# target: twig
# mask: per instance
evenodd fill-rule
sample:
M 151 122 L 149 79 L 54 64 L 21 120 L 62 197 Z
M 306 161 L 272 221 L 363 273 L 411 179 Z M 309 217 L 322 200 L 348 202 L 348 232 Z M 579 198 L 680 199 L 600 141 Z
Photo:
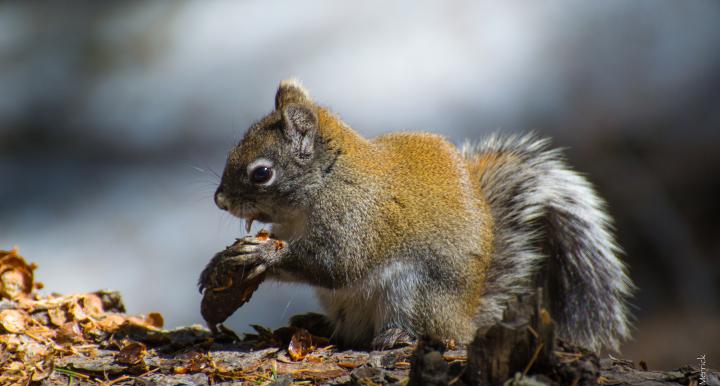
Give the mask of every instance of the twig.
M 537 359 L 541 350 L 543 349 L 544 343 L 540 343 L 534 352 L 529 362 L 525 368 L 523 372 L 523 376 L 527 375 L 528 372 L 534 363 Z
M 85 380 L 90 380 L 90 376 L 87 375 L 82 373 L 77 372 L 72 370 L 59 367 L 56 367 L 54 370 L 71 377 L 79 378 Z

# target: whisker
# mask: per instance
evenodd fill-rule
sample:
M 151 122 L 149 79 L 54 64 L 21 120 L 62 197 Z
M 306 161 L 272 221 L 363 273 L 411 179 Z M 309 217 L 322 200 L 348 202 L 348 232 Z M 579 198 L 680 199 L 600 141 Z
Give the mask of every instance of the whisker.
M 213 169 L 212 167 L 208 167 L 208 170 L 213 174 L 219 179 L 221 179 L 222 178 L 220 174 Z
M 285 318 L 285 317 L 290 306 L 293 301 L 294 301 L 295 297 L 295 292 L 293 292 L 289 301 L 288 302 L 281 315 L 280 318 L 281 319 Z
M 196 165 L 191 165 L 191 166 L 195 171 L 206 174 L 209 172 L 212 175 L 219 181 L 222 177 L 218 172 L 205 161 L 205 165 L 206 165 L 204 168 Z

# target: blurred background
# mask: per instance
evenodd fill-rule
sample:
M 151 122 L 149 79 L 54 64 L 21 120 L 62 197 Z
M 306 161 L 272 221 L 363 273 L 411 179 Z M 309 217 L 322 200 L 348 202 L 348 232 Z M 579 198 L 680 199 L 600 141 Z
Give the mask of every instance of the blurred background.
M 638 290 L 634 299 L 635 339 L 624 346 L 623 356 L 647 362 L 651 369 L 698 363 L 695 358 L 705 353 L 710 367 L 720 367 L 720 29 L 720 3 L 715 1 L 491 2 L 354 2 L 316 1 L 299 3 L 288 1 L 141 2 L 0 3 L 0 249 L 19 246 L 22 254 L 40 265 L 36 276 L 51 291 L 67 293 L 109 288 L 121 291 L 130 312 L 161 311 L 170 327 L 202 322 L 195 279 L 210 257 L 243 233 L 241 222 L 218 210 L 211 201 L 226 154 L 250 124 L 271 110 L 277 82 L 292 75 L 301 79 L 317 101 L 332 108 L 367 137 L 398 130 L 426 130 L 443 134 L 456 143 L 497 132 L 537 131 L 566 149 L 572 164 L 591 179 L 608 202 Z M 266 283 L 229 322 L 237 331 L 248 331 L 248 322 L 278 328 L 292 314 L 319 309 L 307 287 Z

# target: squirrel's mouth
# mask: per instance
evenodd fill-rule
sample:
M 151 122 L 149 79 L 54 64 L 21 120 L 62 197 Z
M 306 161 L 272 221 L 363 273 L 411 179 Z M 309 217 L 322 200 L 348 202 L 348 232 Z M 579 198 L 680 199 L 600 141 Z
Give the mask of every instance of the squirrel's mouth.
M 230 214 L 245 221 L 245 230 L 249 233 L 252 225 L 255 220 L 264 223 L 273 223 L 274 221 L 273 217 L 266 212 L 257 208 L 254 202 L 239 202 L 241 203 L 234 202 L 229 205 L 229 208 L 226 208 Z
M 245 222 L 245 229 L 248 234 L 254 221 L 258 221 L 264 223 L 272 223 L 273 221 L 272 217 L 266 213 L 253 208 L 248 210 L 231 210 L 230 213 L 236 217 L 243 219 Z
M 255 220 L 265 223 L 272 223 L 272 218 L 268 215 L 264 213 L 260 212 L 256 212 L 251 214 L 247 214 L 241 217 L 245 222 L 245 229 L 247 233 L 249 233 L 252 225 Z

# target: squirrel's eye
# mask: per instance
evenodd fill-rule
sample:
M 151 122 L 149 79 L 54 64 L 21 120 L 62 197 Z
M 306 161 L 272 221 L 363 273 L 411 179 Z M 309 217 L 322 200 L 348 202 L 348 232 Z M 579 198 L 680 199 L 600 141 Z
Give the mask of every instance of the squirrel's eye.
M 250 178 L 253 183 L 260 184 L 267 183 L 271 179 L 273 175 L 273 169 L 267 166 L 258 166 L 253 169 L 250 174 Z

